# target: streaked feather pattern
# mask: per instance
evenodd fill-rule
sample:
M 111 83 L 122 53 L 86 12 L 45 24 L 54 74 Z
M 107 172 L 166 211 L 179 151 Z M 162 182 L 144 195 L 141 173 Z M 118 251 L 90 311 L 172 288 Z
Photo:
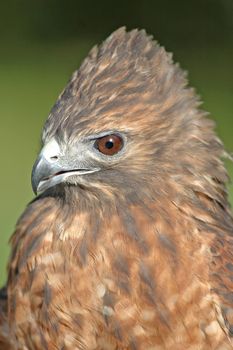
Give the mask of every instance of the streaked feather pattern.
M 54 137 L 71 149 L 78 139 L 82 140 L 89 135 L 108 130 L 113 130 L 126 133 L 128 142 L 122 156 L 98 173 L 88 175 L 79 183 L 63 183 L 47 190 L 31 202 L 18 222 L 11 240 L 12 250 L 8 268 L 7 296 L 2 297 L 0 307 L 0 349 L 46 349 L 114 350 L 118 349 L 141 350 L 232 350 L 233 317 L 233 222 L 227 198 L 226 185 L 228 178 L 222 159 L 225 152 L 222 144 L 215 134 L 213 124 L 199 108 L 200 103 L 193 90 L 188 87 L 185 75 L 177 65 L 173 64 L 171 56 L 143 31 L 135 30 L 128 32 L 122 27 L 109 37 L 100 47 L 95 47 L 74 74 L 52 110 L 45 124 L 42 137 L 44 143 Z

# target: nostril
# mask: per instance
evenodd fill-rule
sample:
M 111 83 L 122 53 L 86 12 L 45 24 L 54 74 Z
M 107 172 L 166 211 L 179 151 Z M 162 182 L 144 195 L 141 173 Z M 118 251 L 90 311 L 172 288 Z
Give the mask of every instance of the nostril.
M 49 158 L 53 161 L 54 161 L 58 160 L 58 156 L 52 156 Z
M 54 163 L 58 161 L 60 158 L 60 156 L 61 152 L 60 147 L 57 142 L 53 137 L 49 142 L 44 145 L 40 153 L 40 157 L 45 159 L 46 161 L 50 163 Z

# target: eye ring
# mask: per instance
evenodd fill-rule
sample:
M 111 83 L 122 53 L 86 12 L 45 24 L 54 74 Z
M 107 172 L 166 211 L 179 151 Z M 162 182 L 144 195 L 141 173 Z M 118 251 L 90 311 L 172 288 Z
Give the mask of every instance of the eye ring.
M 123 145 L 123 140 L 121 136 L 114 134 L 110 134 L 97 139 L 95 142 L 95 148 L 101 153 L 105 155 L 112 156 L 116 154 L 122 149 Z

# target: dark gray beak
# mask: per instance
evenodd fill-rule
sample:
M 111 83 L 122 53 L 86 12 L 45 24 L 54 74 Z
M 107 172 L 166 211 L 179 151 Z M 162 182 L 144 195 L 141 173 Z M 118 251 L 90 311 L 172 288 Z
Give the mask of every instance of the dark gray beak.
M 34 165 L 32 170 L 31 181 L 33 190 L 35 194 L 42 192 L 48 188 L 58 183 L 58 179 L 54 180 L 57 175 L 64 170 L 59 160 L 61 156 L 61 152 L 60 147 L 57 141 L 54 138 L 48 142 L 42 149 Z
M 51 139 L 42 149 L 34 165 L 32 170 L 31 181 L 33 190 L 35 194 L 41 193 L 50 188 L 60 183 L 68 181 L 68 177 L 79 175 L 77 176 L 88 174 L 95 172 L 99 170 L 99 168 L 86 168 L 83 163 L 82 158 L 81 152 L 78 152 L 75 161 L 75 167 L 73 162 L 66 161 L 70 158 L 66 156 L 66 160 L 64 163 L 64 154 L 61 153 L 60 147 L 55 139 Z
M 35 194 L 39 193 L 37 192 L 42 192 L 48 188 L 55 185 L 54 176 L 63 170 L 60 166 L 55 163 L 50 162 L 46 160 L 43 156 L 44 155 L 40 155 L 37 159 L 33 166 L 31 178 L 32 188 Z M 59 183 L 59 180 L 55 182 Z

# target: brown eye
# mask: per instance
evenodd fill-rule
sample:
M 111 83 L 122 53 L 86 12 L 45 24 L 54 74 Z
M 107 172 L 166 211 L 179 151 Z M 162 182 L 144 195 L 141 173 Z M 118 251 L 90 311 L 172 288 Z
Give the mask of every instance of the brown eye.
M 111 134 L 113 135 L 107 135 L 101 138 L 97 139 L 95 143 L 95 147 L 102 153 L 105 155 L 109 155 L 111 156 L 119 152 L 121 149 L 123 145 L 123 141 L 121 137 L 117 135 Z

